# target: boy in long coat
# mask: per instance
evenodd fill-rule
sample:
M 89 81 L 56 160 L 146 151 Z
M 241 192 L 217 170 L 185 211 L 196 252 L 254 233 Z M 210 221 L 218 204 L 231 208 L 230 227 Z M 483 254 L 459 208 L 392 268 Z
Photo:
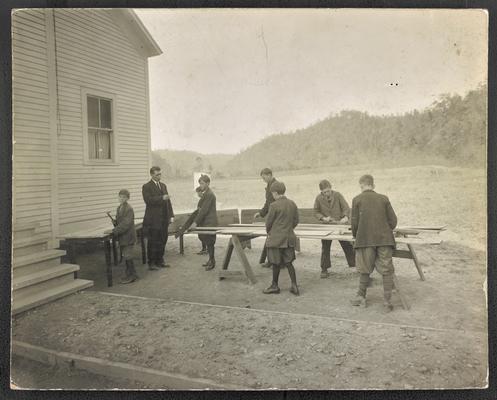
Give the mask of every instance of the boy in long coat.
M 198 181 L 202 192 L 202 196 L 199 201 L 198 206 L 198 213 L 191 227 L 193 230 L 196 226 L 203 227 L 215 227 L 218 225 L 216 205 L 216 197 L 214 193 L 210 188 L 210 178 L 206 175 L 201 175 Z M 206 245 L 209 257 L 208 261 L 203 265 L 206 271 L 211 270 L 215 268 L 215 249 L 216 235 L 205 234 L 203 235 L 199 234 L 199 239 Z
M 174 215 L 170 198 L 166 185 L 160 181 L 161 177 L 161 168 L 155 166 L 150 169 L 151 180 L 142 186 L 142 193 L 146 208 L 143 223 L 143 231 L 147 238 L 147 249 L 149 270 L 156 270 L 160 268 L 170 267 L 164 260 L 165 247 L 168 239 L 168 226 L 174 219 Z
M 126 284 L 131 283 L 138 279 L 134 265 L 133 256 L 133 248 L 136 241 L 136 236 L 134 220 L 134 211 L 132 207 L 128 202 L 130 195 L 129 191 L 126 189 L 119 190 L 119 200 L 120 204 L 117 209 L 116 216 L 116 225 L 112 232 L 118 240 L 121 253 L 126 265 L 125 276 L 121 281 L 121 283 Z
M 353 199 L 351 221 L 353 237 L 355 238 L 356 264 L 357 268 L 360 273 L 359 289 L 356 296 L 350 303 L 355 306 L 365 305 L 366 299 L 366 292 L 369 281 L 369 276 L 375 268 L 382 275 L 384 292 L 384 307 L 387 312 L 392 310 L 391 297 L 394 284 L 393 280 L 394 268 L 392 258 L 395 242 L 393 231 L 397 224 L 397 218 L 387 196 L 374 192 L 374 178 L 370 175 L 363 175 L 359 181 L 362 193 Z
M 295 269 L 294 268 L 296 237 L 294 229 L 298 224 L 299 219 L 298 214 L 298 209 L 295 203 L 284 196 L 286 190 L 285 185 L 281 182 L 275 182 L 271 185 L 270 190 L 274 198 L 274 202 L 270 204 L 266 220 L 266 226 L 267 236 L 265 245 L 267 249 L 268 261 L 271 263 L 273 271 L 272 285 L 263 291 L 264 294 L 276 294 L 281 292 L 278 284 L 280 268 L 286 266 L 290 275 L 291 283 L 290 292 L 295 295 L 299 295 L 299 290 L 297 285 Z
M 322 180 L 319 184 L 320 194 L 316 197 L 314 205 L 314 210 L 316 218 L 323 223 L 340 223 L 345 224 L 349 223 L 350 208 L 341 193 L 332 190 L 331 183 L 327 180 Z M 321 278 L 326 278 L 329 276 L 328 269 L 331 268 L 331 257 L 330 255 L 332 240 L 322 240 L 321 265 Z M 355 266 L 353 245 L 346 241 L 339 241 L 347 260 L 349 267 Z

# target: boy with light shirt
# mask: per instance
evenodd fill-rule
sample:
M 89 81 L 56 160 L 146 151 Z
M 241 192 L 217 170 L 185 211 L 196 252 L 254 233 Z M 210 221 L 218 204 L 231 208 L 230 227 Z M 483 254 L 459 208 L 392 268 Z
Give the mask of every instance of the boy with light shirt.
M 321 192 L 315 199 L 314 210 L 316 218 L 323 223 L 340 224 L 349 224 L 350 209 L 348 204 L 341 193 L 332 190 L 331 183 L 327 180 L 322 180 L 319 184 L 319 188 Z M 330 255 L 332 240 L 322 240 L 321 265 L 321 278 L 327 278 L 329 275 L 328 269 L 331 269 L 331 257 Z M 347 260 L 349 267 L 355 267 L 354 250 L 350 242 L 344 241 L 339 241 Z

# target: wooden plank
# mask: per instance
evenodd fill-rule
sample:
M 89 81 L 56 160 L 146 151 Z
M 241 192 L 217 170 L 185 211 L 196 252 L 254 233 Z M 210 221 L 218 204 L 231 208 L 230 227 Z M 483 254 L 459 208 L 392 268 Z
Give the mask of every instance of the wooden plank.
M 170 389 L 240 389 L 242 388 L 229 384 L 221 384 L 207 379 L 199 378 L 193 378 L 186 376 L 134 365 L 71 353 L 52 350 L 18 341 L 12 341 L 12 351 L 15 355 L 43 363 L 50 366 L 54 367 L 58 365 L 68 365 L 74 368 L 109 377 L 138 381 Z
M 421 280 L 424 281 L 425 279 L 424 274 L 421 268 L 419 261 L 415 252 L 411 244 L 407 244 L 407 245 L 412 255 L 413 260 L 416 267 Z
M 413 259 L 412 254 L 410 251 L 405 250 L 401 250 L 395 249 L 393 252 L 393 257 L 399 258 L 412 259 Z

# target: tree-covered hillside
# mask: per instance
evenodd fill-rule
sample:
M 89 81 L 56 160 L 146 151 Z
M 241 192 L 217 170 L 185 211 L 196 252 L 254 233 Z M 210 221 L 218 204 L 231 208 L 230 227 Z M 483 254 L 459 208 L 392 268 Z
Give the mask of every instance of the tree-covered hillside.
M 276 134 L 266 138 L 238 154 L 227 163 L 224 169 L 232 175 L 257 173 L 263 166 L 269 166 L 275 169 L 288 170 L 357 164 L 369 164 L 398 165 L 432 163 L 447 163 L 461 165 L 485 166 L 486 120 L 486 108 L 487 86 L 482 86 L 470 92 L 463 98 L 457 95 L 444 95 L 430 107 L 422 111 L 415 111 L 401 115 L 371 116 L 364 112 L 352 111 L 342 111 L 308 127 L 288 134 Z

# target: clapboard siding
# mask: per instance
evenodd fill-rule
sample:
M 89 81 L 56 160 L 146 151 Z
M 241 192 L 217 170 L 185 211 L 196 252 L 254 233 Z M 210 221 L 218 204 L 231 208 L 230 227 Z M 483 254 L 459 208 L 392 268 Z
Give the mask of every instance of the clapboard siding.
M 39 222 L 38 236 L 49 239 L 51 235 L 51 209 L 50 196 L 51 178 L 50 169 L 51 165 L 49 121 L 47 49 L 44 11 L 38 10 L 21 10 L 15 12 L 12 19 L 12 41 L 13 63 L 12 71 L 13 109 L 13 137 L 15 141 L 13 152 L 14 159 L 13 166 L 13 189 L 15 217 L 15 222 L 19 223 L 30 222 Z
M 147 59 L 140 55 L 115 24 L 107 12 L 91 10 L 79 10 L 61 9 L 56 11 L 55 22 L 57 37 L 60 127 L 61 133 L 58 138 L 59 190 L 59 216 L 62 232 L 71 231 L 70 227 L 91 220 L 106 221 L 105 212 L 117 208 L 117 192 L 126 187 L 131 193 L 131 203 L 137 213 L 143 212 L 144 206 L 141 196 L 141 188 L 148 178 L 149 148 L 147 109 L 148 104 L 146 80 Z M 85 165 L 83 121 L 81 97 L 82 89 L 86 89 L 110 93 L 114 96 L 114 133 L 116 137 L 118 162 L 114 165 Z

